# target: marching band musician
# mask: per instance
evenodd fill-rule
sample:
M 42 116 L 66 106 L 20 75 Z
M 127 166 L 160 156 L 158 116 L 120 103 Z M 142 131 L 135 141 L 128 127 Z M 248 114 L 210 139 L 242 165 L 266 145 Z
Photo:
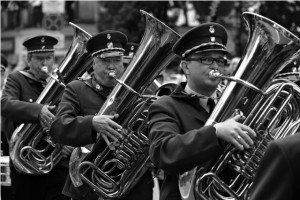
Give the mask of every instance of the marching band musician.
M 53 120 L 54 116 L 51 111 L 56 107 L 35 103 L 37 99 L 43 90 L 47 82 L 48 74 L 41 70 L 46 66 L 50 72 L 51 71 L 54 63 L 54 47 L 58 42 L 57 38 L 45 35 L 40 35 L 27 40 L 23 44 L 27 49 L 27 56 L 28 66 L 22 71 L 17 71 L 8 75 L 1 99 L 1 111 L 4 118 L 3 124 L 5 133 L 8 139 L 10 139 L 16 127 L 23 123 L 39 123 L 44 127 L 49 127 Z M 47 174 L 39 175 L 31 175 L 18 172 L 12 165 L 10 160 L 10 173 L 14 200 L 18 200 L 29 199 L 33 200 L 70 199 L 61 193 L 68 174 L 68 163 L 63 161 Z M 71 153 L 70 151 L 62 152 L 67 156 Z
M 233 117 L 223 122 L 217 123 L 213 125 L 204 126 L 206 121 L 218 98 L 216 90 L 220 80 L 218 79 L 213 80 L 208 77 L 211 70 L 217 70 L 223 74 L 227 65 L 227 61 L 226 56 L 228 53 L 226 49 L 227 37 L 226 29 L 222 25 L 215 23 L 204 23 L 192 29 L 183 35 L 175 44 L 173 48 L 173 52 L 181 57 L 181 63 L 180 65 L 188 81 L 180 84 L 170 96 L 162 96 L 150 106 L 149 115 L 150 158 L 156 166 L 164 170 L 165 176 L 161 189 L 160 200 L 180 200 L 181 198 L 178 185 L 179 175 L 217 157 L 223 153 L 224 147 L 221 141 L 226 141 L 233 144 L 238 149 L 250 148 L 253 143 L 252 137 L 257 134 L 249 127 L 240 123 L 243 117 L 239 115 Z
M 296 133 L 295 135 L 283 138 L 270 142 L 270 143 L 261 161 L 257 171 L 255 177 L 251 191 L 252 191 L 251 200 L 283 200 L 294 200 L 300 198 L 300 171 L 299 173 L 300 165 L 300 150 L 299 146 L 300 142 L 300 134 Z
M 56 142 L 77 147 L 94 143 L 98 137 L 102 137 L 101 134 L 106 135 L 110 138 L 120 138 L 121 134 L 115 130 L 122 127 L 113 120 L 117 116 L 101 115 L 97 115 L 113 88 L 117 84 L 116 80 L 110 77 L 109 73 L 113 71 L 119 79 L 125 70 L 123 61 L 124 49 L 127 42 L 127 36 L 121 32 L 112 30 L 108 30 L 100 33 L 94 36 L 88 40 L 86 48 L 93 58 L 93 68 L 94 72 L 92 77 L 88 79 L 84 79 L 76 80 L 68 84 L 63 94 L 62 99 L 59 105 L 56 117 L 49 132 Z M 152 193 L 153 183 L 150 171 L 144 175 L 144 176 L 128 194 L 124 199 L 128 199 L 132 200 L 142 198 L 148 200 L 152 199 Z M 82 192 L 78 192 L 80 189 L 74 187 L 69 176 L 63 192 L 74 199 L 87 199 L 91 200 L 100 198 L 91 190 Z

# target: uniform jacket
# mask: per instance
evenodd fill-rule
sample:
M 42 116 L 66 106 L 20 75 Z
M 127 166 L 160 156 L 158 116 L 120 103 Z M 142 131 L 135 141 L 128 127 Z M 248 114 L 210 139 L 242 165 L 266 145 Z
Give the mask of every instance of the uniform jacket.
M 257 171 L 254 181 L 252 189 L 252 193 L 251 200 L 293 200 L 300 199 L 300 135 L 298 132 L 296 135 L 277 140 L 270 143 Z
M 150 123 L 149 127 L 150 131 L 150 158 L 156 166 L 164 170 L 165 174 L 165 179 L 161 187 L 160 200 L 174 199 L 179 200 L 181 199 L 178 186 L 178 178 L 179 174 L 192 169 L 197 166 L 200 165 L 209 160 L 215 158 L 223 152 L 223 149 L 215 133 L 215 129 L 212 125 L 204 127 L 205 123 L 209 116 L 207 112 L 199 103 L 199 99 L 194 95 L 188 95 L 183 90 L 183 83 L 169 96 L 162 96 L 155 102 L 151 106 L 149 110 L 149 117 Z
M 60 103 L 58 107 L 55 119 L 52 125 L 50 130 L 50 134 L 55 142 L 76 147 L 85 146 L 83 145 L 91 144 L 95 142 L 97 133 L 93 131 L 92 124 L 92 119 L 99 111 L 101 107 L 106 100 L 107 96 L 99 90 L 99 92 L 93 91 L 97 88 L 92 88 L 83 82 L 83 80 L 76 80 L 68 84 L 64 92 Z M 91 79 L 86 81 L 88 81 L 91 85 L 92 83 Z
M 39 123 L 38 117 L 43 105 L 35 103 L 40 94 L 44 88 L 41 82 L 32 79 L 24 75 L 18 71 L 17 71 L 8 75 L 6 84 L 2 94 L 1 101 L 1 114 L 3 118 L 3 128 L 9 140 L 16 127 L 22 123 Z
M 1 113 L 3 126 L 3 130 L 9 141 L 16 127 L 23 123 L 39 123 L 39 115 L 44 104 L 35 103 L 41 93 L 44 89 L 42 82 L 36 80 L 25 75 L 18 71 L 17 71 L 8 75 L 7 81 L 5 85 L 1 99 Z M 62 159 L 59 165 L 67 167 L 68 159 Z M 28 71 L 23 71 L 27 74 L 28 74 Z M 10 162 L 11 167 L 13 162 Z
M 86 80 L 76 80 L 69 83 L 66 87 L 57 111 L 56 118 L 53 123 L 50 130 L 50 134 L 55 141 L 64 144 L 77 147 L 83 146 L 89 144 L 95 143 L 97 134 L 92 127 L 92 119 L 100 110 L 111 90 L 112 89 L 101 87 L 97 89 L 93 78 Z M 153 183 L 151 173 L 147 172 L 131 192 L 124 198 L 122 200 L 128 199 L 137 200 L 143 197 L 143 199 L 152 199 L 152 193 Z M 89 188 L 83 187 L 79 190 L 75 189 L 69 177 L 65 185 L 63 193 L 77 200 L 86 199 L 92 200 L 100 198 Z M 80 191 L 80 194 L 77 192 Z

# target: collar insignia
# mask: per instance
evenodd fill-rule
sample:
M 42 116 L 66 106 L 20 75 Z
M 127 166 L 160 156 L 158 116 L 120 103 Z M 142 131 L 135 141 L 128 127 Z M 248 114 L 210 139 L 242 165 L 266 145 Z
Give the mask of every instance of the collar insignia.
M 96 89 L 99 90 L 101 89 L 101 86 L 98 84 L 96 84 Z

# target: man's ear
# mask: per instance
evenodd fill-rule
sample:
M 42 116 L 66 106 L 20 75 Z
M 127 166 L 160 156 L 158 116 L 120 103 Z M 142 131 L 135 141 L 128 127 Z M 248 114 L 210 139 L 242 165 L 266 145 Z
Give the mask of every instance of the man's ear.
M 182 61 L 180 65 L 184 73 L 184 74 L 188 75 L 189 73 L 189 71 L 187 61 Z
M 95 69 L 96 61 L 94 57 L 93 60 L 92 67 L 95 72 Z

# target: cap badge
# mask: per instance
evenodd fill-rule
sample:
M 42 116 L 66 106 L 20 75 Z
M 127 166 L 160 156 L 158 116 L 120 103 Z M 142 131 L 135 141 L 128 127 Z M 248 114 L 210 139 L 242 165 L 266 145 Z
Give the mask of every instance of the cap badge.
M 108 44 L 107 42 L 107 46 L 109 49 L 113 48 L 113 44 L 114 43 L 110 42 Z
M 42 44 L 43 43 L 45 42 L 45 38 L 43 36 L 41 39 Z
M 111 39 L 111 35 L 109 34 L 107 34 L 107 39 Z
M 41 49 L 44 49 L 45 47 L 46 46 L 42 46 Z
M 211 42 L 215 42 L 215 37 L 210 37 L 211 41 Z
M 101 86 L 98 84 L 96 84 L 96 88 L 97 90 L 101 89 Z
M 213 24 L 212 27 L 211 25 L 209 29 L 210 33 L 214 33 L 215 31 L 214 26 L 213 28 Z
M 131 50 L 134 50 L 134 46 L 131 46 Z
M 131 59 L 134 55 L 134 52 L 129 52 L 129 56 Z

